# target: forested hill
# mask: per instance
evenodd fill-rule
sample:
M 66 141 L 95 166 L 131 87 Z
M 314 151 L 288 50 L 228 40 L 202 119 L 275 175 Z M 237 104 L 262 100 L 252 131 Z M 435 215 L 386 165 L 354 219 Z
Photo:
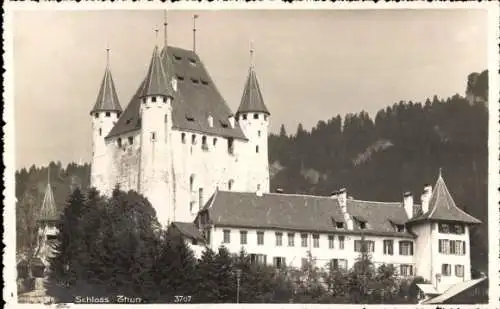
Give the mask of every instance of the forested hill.
M 373 120 L 366 112 L 335 116 L 326 121 L 321 121 L 310 131 L 305 131 L 300 123 L 294 134 L 288 135 L 283 125 L 280 133 L 269 137 L 269 155 L 271 166 L 271 190 L 282 188 L 284 192 L 325 195 L 344 187 L 351 196 L 358 199 L 382 201 L 400 201 L 405 190 L 414 193 L 414 201 L 418 204 L 425 184 L 435 184 L 440 167 L 446 183 L 458 206 L 483 221 L 482 225 L 473 231 L 473 259 L 485 270 L 487 258 L 487 236 L 488 114 L 487 105 L 481 102 L 472 102 L 458 95 L 445 99 L 434 96 L 422 103 L 412 102 L 400 102 L 379 111 Z M 480 74 L 474 73 L 468 75 L 466 92 L 487 101 L 487 71 Z M 331 113 L 335 112 L 335 104 L 331 105 Z

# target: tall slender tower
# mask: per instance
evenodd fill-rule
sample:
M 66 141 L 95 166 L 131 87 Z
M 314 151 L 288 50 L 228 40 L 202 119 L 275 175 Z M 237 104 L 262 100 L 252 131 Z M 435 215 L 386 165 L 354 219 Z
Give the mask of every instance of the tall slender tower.
M 57 230 L 56 223 L 59 218 L 54 199 L 53 193 L 50 182 L 50 164 L 49 166 L 47 184 L 45 192 L 43 201 L 41 206 L 40 215 L 38 219 L 38 255 L 47 267 L 48 263 L 48 259 L 52 256 L 52 250 L 53 242 L 57 234 Z
M 116 123 L 122 111 L 118 98 L 111 72 L 109 64 L 109 49 L 107 49 L 107 62 L 103 78 L 101 83 L 96 102 L 90 113 L 92 120 L 92 150 L 91 173 L 91 186 L 95 187 L 100 190 L 105 192 L 111 190 L 109 187 L 109 165 L 105 138 Z
M 173 92 L 160 57 L 158 47 L 155 46 L 151 60 L 145 80 L 139 96 L 140 102 L 141 132 L 140 143 L 141 147 L 139 187 L 142 194 L 146 196 L 155 209 L 159 222 L 163 225 L 167 225 L 174 220 L 173 199 L 172 187 L 173 183 L 172 157 L 171 156 L 172 108 Z
M 249 141 L 249 145 L 245 157 L 249 165 L 252 166 L 248 171 L 248 189 L 264 192 L 269 192 L 269 176 L 268 141 L 268 130 L 270 113 L 265 105 L 256 75 L 253 60 L 253 48 L 251 47 L 250 52 L 251 62 L 240 105 L 236 114 L 236 118 Z

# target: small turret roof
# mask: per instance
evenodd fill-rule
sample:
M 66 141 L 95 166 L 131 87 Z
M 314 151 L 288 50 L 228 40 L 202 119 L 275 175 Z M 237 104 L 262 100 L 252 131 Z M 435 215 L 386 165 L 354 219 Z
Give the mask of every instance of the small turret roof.
M 431 198 L 429 202 L 429 210 L 420 216 L 412 219 L 408 222 L 413 222 L 430 220 L 435 221 L 447 221 L 460 222 L 468 224 L 479 224 L 481 221 L 463 211 L 463 210 L 457 207 L 447 187 L 443 178 L 440 174 L 433 190 Z
M 110 69 L 108 64 L 107 65 L 101 84 L 96 101 L 95 105 L 91 111 L 91 113 L 95 112 L 106 111 L 114 111 L 121 112 L 122 110 L 121 106 L 119 102 L 116 90 Z
M 157 46 L 155 46 L 146 77 L 144 81 L 144 86 L 141 91 L 139 97 L 152 96 L 172 96 L 173 90 L 169 82 L 165 73 L 164 66 L 160 57 L 159 51 Z
M 256 112 L 260 112 L 270 114 L 266 106 L 265 106 L 263 98 L 256 75 L 254 68 L 251 65 L 249 72 L 246 82 L 241 101 L 238 109 L 238 113 Z
M 59 215 L 57 211 L 55 202 L 52 189 L 50 183 L 48 181 L 44 196 L 43 202 L 41 207 L 39 221 L 57 221 L 59 217 Z

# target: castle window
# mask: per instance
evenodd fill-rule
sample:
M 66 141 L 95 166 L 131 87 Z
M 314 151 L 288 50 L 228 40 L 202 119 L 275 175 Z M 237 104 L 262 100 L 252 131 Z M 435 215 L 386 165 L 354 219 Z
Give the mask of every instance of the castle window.
M 166 103 L 167 102 L 167 98 L 165 95 L 163 98 L 163 102 Z M 177 90 L 177 84 L 175 81 L 175 85 L 174 90 Z
M 204 136 L 202 138 L 202 149 L 204 150 L 208 150 L 207 138 L 208 137 Z
M 142 103 L 146 103 L 146 98 L 144 97 L 142 101 L 144 102 Z
M 315 248 L 319 248 L 319 234 L 313 234 L 313 247 Z
M 301 234 L 301 246 L 303 247 L 307 247 L 308 243 L 307 245 L 308 239 L 308 234 Z
M 384 240 L 383 243 L 383 251 L 384 255 L 393 255 L 394 253 L 394 241 L 392 240 Z
M 405 230 L 405 229 L 404 225 L 396 225 L 396 231 L 399 232 L 404 232 Z
M 196 143 L 196 136 L 197 135 L 193 134 L 192 135 L 191 141 L 194 146 Z
M 232 155 L 234 154 L 234 139 L 232 138 L 228 138 L 228 153 Z
M 267 121 L 267 115 L 264 115 L 264 120 Z
M 240 244 L 245 245 L 247 244 L 247 231 L 242 230 L 241 232 L 240 230 Z
M 453 232 L 456 234 L 464 234 L 464 228 L 462 224 L 455 224 L 453 228 Z
M 189 179 L 190 188 L 190 192 L 192 192 L 194 188 L 194 182 L 195 176 L 196 175 L 192 174 Z
M 120 112 L 117 112 L 117 118 L 119 118 L 121 114 Z
M 342 222 L 336 222 L 335 225 L 336 223 L 336 228 L 341 229 L 345 228 L 344 227 L 344 223 Z
M 151 141 L 155 142 L 156 140 L 156 132 L 151 132 Z
M 234 181 L 232 178 L 230 181 L 229 179 L 228 186 L 228 190 L 231 191 L 233 187 L 234 183 Z
M 185 143 L 186 134 L 185 133 L 181 133 L 181 139 L 182 143 Z
M 259 114 L 255 113 L 254 112 L 253 118 L 255 119 L 259 119 Z
M 94 115 L 96 119 L 97 118 L 99 117 L 99 113 L 95 113 Z
M 442 264 L 442 270 L 441 272 L 443 276 L 451 276 L 451 264 Z
M 257 234 L 257 244 L 260 245 L 264 245 L 264 232 L 260 231 L 258 231 Z
M 400 241 L 399 244 L 399 253 L 400 255 L 409 256 L 413 255 L 413 242 L 409 241 Z
M 294 247 L 294 242 L 295 236 L 294 238 L 295 234 L 293 233 L 288 233 L 288 246 L 290 247 Z
M 126 120 L 126 124 L 130 124 L 132 119 L 130 118 Z
M 258 133 L 258 137 L 261 137 L 261 131 L 259 129 Z
M 450 241 L 447 239 L 439 239 L 438 246 L 438 252 L 441 253 L 446 254 L 450 254 Z
M 447 224 L 439 224 L 438 228 L 439 232 L 440 233 L 441 233 L 445 234 L 450 233 L 449 225 Z
M 230 230 L 223 230 L 223 242 L 226 243 L 230 243 Z
M 462 265 L 455 265 L 455 275 L 458 277 L 464 277 L 464 266 Z
M 407 277 L 409 276 L 413 276 L 413 265 L 403 264 L 401 264 L 400 267 L 400 275 L 403 276 Z
M 110 112 L 106 112 L 105 115 L 106 117 L 110 117 L 111 116 Z
M 134 140 L 132 136 L 129 136 L 128 139 L 128 143 L 129 145 L 133 145 L 133 142 Z
M 153 96 L 151 99 L 152 102 L 156 102 L 156 96 Z
M 216 146 L 217 142 L 217 138 L 213 138 L 213 146 Z
M 102 136 L 102 128 L 99 128 L 99 136 Z
M 344 249 L 345 245 L 345 236 L 340 236 L 338 237 L 339 241 L 339 249 Z
M 256 153 L 259 153 L 259 147 L 257 144 L 256 149 Z
M 276 239 L 276 246 L 282 246 L 282 236 L 283 236 L 281 232 L 277 232 L 275 233 Z
M 204 204 L 203 193 L 203 188 L 199 188 L 199 206 L 200 210 L 202 208 Z
M 355 248 L 355 252 L 374 252 L 374 241 L 360 240 L 355 240 L 354 243 Z
M 120 149 L 122 146 L 122 142 L 121 138 L 118 138 L 117 140 L 117 144 Z
M 243 120 L 246 120 L 247 118 L 247 114 L 243 114 L 242 117 Z
M 284 257 L 274 257 L 273 260 L 273 264 L 276 268 L 280 269 L 286 266 L 286 258 Z
M 330 235 L 328 236 L 329 248 L 332 249 L 334 248 L 334 235 Z

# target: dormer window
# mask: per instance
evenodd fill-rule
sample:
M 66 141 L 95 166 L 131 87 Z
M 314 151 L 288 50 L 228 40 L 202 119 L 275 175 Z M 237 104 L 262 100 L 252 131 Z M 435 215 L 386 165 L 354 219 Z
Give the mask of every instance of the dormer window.
M 450 229 L 448 224 L 440 223 L 438 229 L 440 234 L 441 233 L 446 234 L 450 233 Z
M 360 229 L 366 229 L 366 222 L 359 222 L 359 225 Z
M 195 84 L 199 84 L 199 80 L 194 78 L 191 78 L 191 81 Z
M 189 115 L 186 115 L 186 119 L 189 121 L 194 121 L 194 117 Z
M 192 58 L 189 58 L 189 63 L 194 66 L 196 65 L 196 60 Z
M 110 112 L 105 112 L 105 116 L 108 117 L 112 116 L 111 115 Z
M 130 124 L 132 119 L 130 118 L 126 120 L 126 124 Z
M 202 84 L 204 85 L 208 85 L 208 81 L 204 80 L 201 80 Z
M 362 217 L 358 216 L 353 216 L 353 217 L 356 221 L 357 222 L 360 229 L 366 229 L 367 227 L 367 220 Z
M 183 58 L 177 55 L 174 55 L 174 59 L 177 61 L 179 61 Z
M 344 223 L 342 222 L 336 222 L 335 224 L 337 229 L 344 229 Z
M 180 75 L 177 75 L 177 79 L 180 81 L 183 81 L 184 79 L 184 77 Z
M 405 230 L 405 229 L 404 225 L 396 225 L 396 231 L 399 232 L 404 232 Z
M 255 113 L 254 112 L 253 118 L 255 119 L 259 119 L 259 114 Z

